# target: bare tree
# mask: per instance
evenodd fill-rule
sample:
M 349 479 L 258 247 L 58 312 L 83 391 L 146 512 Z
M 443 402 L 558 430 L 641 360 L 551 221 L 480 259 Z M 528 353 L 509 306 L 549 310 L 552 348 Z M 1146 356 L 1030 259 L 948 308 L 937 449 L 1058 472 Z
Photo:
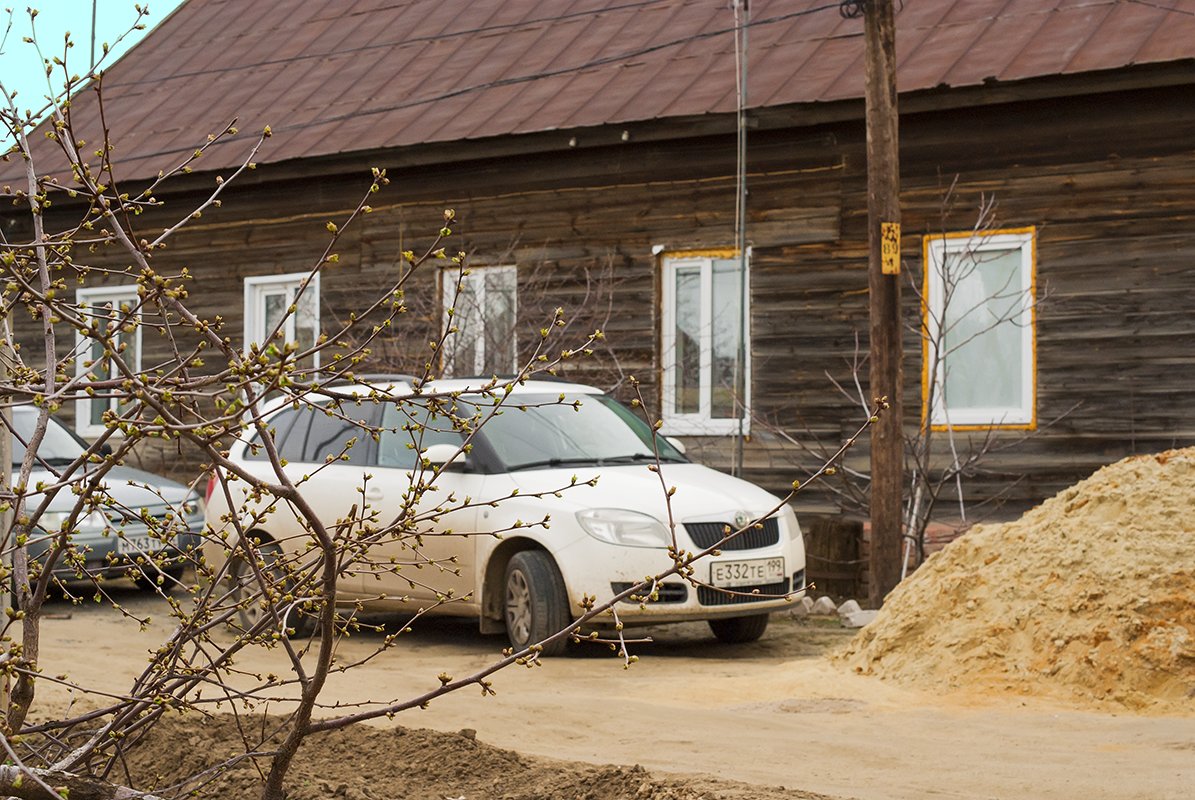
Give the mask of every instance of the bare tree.
M 27 216 L 28 236 L 0 239 L 2 346 L 8 373 L 0 388 L 0 407 L 19 410 L 32 424 L 4 423 L 24 453 L 11 478 L 0 485 L 0 501 L 11 514 L 0 534 L 0 550 L 12 560 L 0 577 L 16 586 L 17 600 L 3 625 L 0 664 L 14 684 L 0 733 L 11 764 L 0 771 L 0 793 L 24 798 L 147 797 L 117 780 L 122 757 L 169 711 L 206 715 L 221 707 L 255 720 L 242 725 L 245 758 L 261 765 L 264 800 L 283 798 L 288 770 L 302 741 L 312 734 L 422 706 L 468 685 L 492 694 L 490 675 L 511 665 L 531 665 L 567 639 L 611 645 L 628 667 L 635 659 L 619 619 L 618 602 L 649 603 L 669 575 L 703 586 L 693 565 L 759 523 L 750 520 L 701 551 L 687 551 L 678 543 L 671 519 L 670 567 L 608 598 L 587 597 L 578 617 L 544 638 L 463 677 L 440 675 L 438 688 L 401 700 L 374 701 L 348 712 L 322 703 L 321 694 L 330 676 L 357 666 L 335 660 L 338 641 L 365 625 L 358 604 L 338 604 L 344 582 L 357 575 L 403 574 L 430 587 L 456 569 L 452 561 L 425 554 L 424 540 L 444 516 L 483 501 L 437 494 L 437 483 L 453 457 L 433 461 L 428 443 L 440 425 L 460 434 L 453 456 L 468 452 L 479 431 L 508 405 L 514 384 L 592 356 L 605 339 L 600 330 L 581 328 L 561 309 L 554 309 L 520 350 L 512 374 L 480 383 L 469 402 L 433 387 L 443 353 L 459 334 L 457 304 L 430 318 L 433 332 L 404 392 L 396 394 L 361 376 L 374 366 L 374 348 L 407 319 L 407 288 L 432 269 L 455 278 L 459 291 L 469 271 L 466 253 L 448 251 L 457 215 L 450 209 L 422 247 L 398 253 L 402 265 L 351 315 L 305 340 L 287 334 L 288 324 L 304 313 L 317 274 L 337 263 L 337 244 L 371 210 L 367 201 L 388 186 L 385 170 L 374 169 L 355 208 L 342 218 L 327 220 L 327 244 L 314 255 L 296 294 L 272 321 L 262 341 L 236 345 L 219 318 L 201 318 L 190 301 L 193 279 L 186 269 L 164 270 L 156 256 L 193 220 L 221 204 L 227 188 L 251 168 L 272 133 L 267 126 L 234 169 L 153 238 L 136 235 L 132 221 L 143 214 L 165 212 L 159 195 L 208 148 L 237 131 L 232 122 L 173 167 L 150 181 L 129 186 L 117 174 L 106 129 L 85 147 L 66 100 L 85 80 L 67 77 L 62 93 L 51 92 L 41 129 L 68 166 L 63 177 L 47 176 L 34 167 L 43 154 L 29 145 L 36 116 L 20 115 L 10 93 L 0 115 L 16 142 L 7 159 L 23 167 L 23 184 L 3 194 Z M 113 695 L 39 672 L 41 625 L 52 586 L 116 605 L 77 539 L 84 525 L 96 518 L 128 522 L 111 533 L 126 545 L 123 573 L 157 588 L 175 623 L 127 692 Z M 211 476 L 210 490 L 237 509 L 200 532 L 204 544 L 184 557 L 202 580 L 177 599 L 178 567 L 158 547 L 186 532 L 182 499 L 160 496 L 159 511 L 123 500 L 110 477 L 121 462 L 155 440 L 177 444 L 201 455 Z M 401 433 L 407 436 L 418 460 L 402 502 L 383 508 L 368 503 L 369 476 L 361 478 L 360 501 L 332 519 L 315 507 L 306 487 L 319 473 L 346 459 L 361 438 Z M 347 431 L 308 476 L 287 469 L 269 414 L 279 404 L 312 409 Z M 83 400 L 100 403 L 102 434 L 67 459 L 51 461 L 40 455 L 55 413 Z M 56 680 L 94 701 L 89 709 L 34 722 L 38 682 Z M 133 299 L 91 305 L 74 300 L 67 288 L 114 276 L 135 289 Z M 237 658 L 251 648 L 270 648 L 284 654 L 286 671 L 262 676 L 241 670 Z M 266 541 L 257 534 L 262 521 L 285 513 L 300 523 L 301 542 Z M 139 331 L 165 343 L 166 355 L 139 369 L 131 349 Z M 361 403 L 384 400 L 406 416 L 390 426 L 360 417 Z M 246 437 L 265 468 L 256 471 L 229 457 L 228 443 Z M 79 212 L 55 230 L 46 225 L 52 204 L 68 203 Z M 171 793 L 198 791 L 211 775 L 180 776 Z M 374 655 L 394 646 L 426 608 L 381 640 Z M 401 544 L 403 558 L 378 554 L 382 542 Z M 655 467 L 664 497 L 672 494 L 657 452 Z M 93 259 L 91 252 L 106 247 L 120 254 L 118 261 Z M 614 627 L 611 638 L 586 628 L 599 619 Z M 442 591 L 431 606 L 460 601 L 451 591 Z M 577 479 L 542 494 L 573 491 Z M 547 525 L 547 519 L 530 519 L 512 527 Z M 281 702 L 287 710 L 277 717 L 263 714 Z M 218 563 L 206 561 L 205 551 L 228 555 Z M 871 408 L 859 433 L 881 412 Z M 55 62 L 66 75 L 66 52 Z M 832 457 L 855 444 L 857 432 Z M 501 535 L 506 529 L 464 535 Z M 484 498 L 488 506 L 511 499 Z

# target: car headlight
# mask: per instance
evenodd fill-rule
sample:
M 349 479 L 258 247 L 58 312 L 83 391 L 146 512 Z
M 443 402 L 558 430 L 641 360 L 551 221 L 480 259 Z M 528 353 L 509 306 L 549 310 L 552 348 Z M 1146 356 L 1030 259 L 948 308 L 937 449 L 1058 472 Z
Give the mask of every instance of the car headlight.
M 190 517 L 198 514 L 202 512 L 202 507 L 199 495 L 195 493 L 191 493 L 185 497 L 180 507 L 183 517 Z
M 107 520 L 103 513 L 97 510 L 93 510 L 78 520 L 72 533 L 80 533 L 93 534 L 102 532 L 107 526 Z M 70 518 L 70 512 L 46 512 L 41 515 L 37 525 L 49 533 L 56 533 L 60 531 Z
M 623 546 L 661 548 L 667 547 L 671 540 L 667 528 L 652 516 L 634 511 L 622 509 L 587 509 L 576 513 L 577 521 L 587 533 L 600 541 Z

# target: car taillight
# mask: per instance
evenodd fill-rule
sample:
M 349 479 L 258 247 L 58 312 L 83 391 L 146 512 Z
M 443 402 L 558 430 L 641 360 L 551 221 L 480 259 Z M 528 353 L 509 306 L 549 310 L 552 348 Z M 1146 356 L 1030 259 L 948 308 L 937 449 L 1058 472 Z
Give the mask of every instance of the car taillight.
M 210 503 L 210 499 L 214 491 L 217 484 L 217 479 L 214 473 L 209 476 L 205 491 L 205 504 Z

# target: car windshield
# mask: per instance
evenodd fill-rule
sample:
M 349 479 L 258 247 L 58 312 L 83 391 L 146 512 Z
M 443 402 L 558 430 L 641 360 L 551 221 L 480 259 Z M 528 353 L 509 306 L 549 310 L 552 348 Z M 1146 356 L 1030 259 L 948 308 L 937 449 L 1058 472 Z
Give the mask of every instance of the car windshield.
M 68 465 L 84 453 L 84 447 L 64 426 L 51 416 L 45 434 L 37 452 L 39 461 L 52 465 Z M 37 411 L 29 407 L 17 407 L 12 410 L 12 419 L 14 434 L 12 438 L 12 462 L 14 466 L 20 466 L 26 454 L 26 444 L 33 435 L 37 421 Z
M 507 469 L 514 470 L 573 465 L 598 465 L 650 463 L 656 459 L 651 428 L 630 410 L 614 399 L 601 395 L 565 395 L 563 401 L 559 394 L 521 395 L 507 397 L 501 412 L 486 422 L 479 433 Z M 687 459 L 661 436 L 654 441 L 661 461 L 683 462 Z

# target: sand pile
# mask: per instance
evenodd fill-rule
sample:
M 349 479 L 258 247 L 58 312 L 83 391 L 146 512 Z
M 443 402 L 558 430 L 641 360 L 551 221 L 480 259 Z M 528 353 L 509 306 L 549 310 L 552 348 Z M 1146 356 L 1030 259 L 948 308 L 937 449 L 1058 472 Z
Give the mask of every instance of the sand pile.
M 842 658 L 857 671 L 935 688 L 997 689 L 1165 712 L 1195 711 L 1195 447 L 1151 456 L 1133 457 L 1104 468 L 1011 523 L 976 527 L 935 555 L 891 594 L 875 621 L 860 632 Z

